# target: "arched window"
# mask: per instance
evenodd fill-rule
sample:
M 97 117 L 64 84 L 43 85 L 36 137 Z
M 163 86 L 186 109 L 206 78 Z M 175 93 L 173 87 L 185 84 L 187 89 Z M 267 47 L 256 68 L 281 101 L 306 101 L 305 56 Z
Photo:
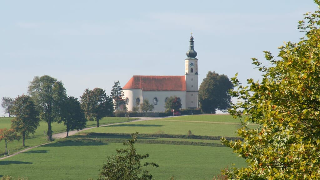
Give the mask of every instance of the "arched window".
M 153 100 L 153 104 L 156 105 L 157 105 L 158 101 L 157 97 L 156 96 Z
M 136 98 L 136 105 L 139 105 L 140 103 L 140 98 Z
M 127 97 L 125 101 L 128 106 L 129 101 L 129 97 L 128 99 Z
M 193 73 L 193 68 L 191 68 L 191 73 Z

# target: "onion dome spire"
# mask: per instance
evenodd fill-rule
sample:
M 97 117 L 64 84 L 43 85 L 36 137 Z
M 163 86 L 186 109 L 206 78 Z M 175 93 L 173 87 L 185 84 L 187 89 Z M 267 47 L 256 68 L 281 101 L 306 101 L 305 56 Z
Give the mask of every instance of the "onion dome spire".
M 190 45 L 189 49 L 186 54 L 188 58 L 195 58 L 197 55 L 197 53 L 194 49 L 194 40 L 192 39 L 194 39 L 192 35 L 192 32 L 191 34 L 190 41 Z

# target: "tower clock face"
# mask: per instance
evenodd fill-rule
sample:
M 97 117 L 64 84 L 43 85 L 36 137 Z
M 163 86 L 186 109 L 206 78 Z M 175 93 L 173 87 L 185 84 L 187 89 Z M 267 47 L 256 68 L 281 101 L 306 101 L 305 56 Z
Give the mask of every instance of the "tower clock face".
M 194 63 L 190 63 L 190 66 L 194 66 Z

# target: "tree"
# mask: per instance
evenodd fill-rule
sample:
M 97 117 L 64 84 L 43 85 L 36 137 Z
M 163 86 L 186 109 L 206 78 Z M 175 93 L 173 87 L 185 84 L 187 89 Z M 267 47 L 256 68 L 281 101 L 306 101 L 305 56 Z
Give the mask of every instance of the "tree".
M 51 77 L 47 75 L 45 75 L 40 77 L 36 76 L 30 84 L 28 92 L 30 94 L 34 101 L 37 107 L 37 109 L 40 113 L 40 119 L 48 123 L 47 138 L 50 141 L 52 141 L 52 130 L 51 123 L 55 121 L 57 121 L 61 119 L 61 110 L 63 103 L 67 96 L 66 91 L 62 83 L 63 82 L 58 81 L 54 78 Z
M 229 178 L 242 179 L 319 179 L 320 175 L 320 164 L 319 160 L 320 150 L 320 81 L 320 55 L 319 46 L 320 33 L 319 24 L 320 12 L 319 10 L 314 13 L 307 13 L 305 16 L 306 21 L 299 21 L 299 29 L 305 32 L 305 37 L 300 42 L 296 43 L 289 42 L 279 48 L 278 59 L 275 59 L 270 52 L 264 51 L 266 59 L 271 64 L 269 67 L 263 66 L 257 59 L 253 58 L 253 62 L 263 74 L 263 79 L 260 81 L 248 80 L 249 86 L 243 86 L 235 76 L 232 80 L 237 89 L 232 92 L 232 96 L 241 99 L 238 103 L 232 105 L 231 113 L 236 117 L 242 117 L 243 127 L 238 130 L 238 134 L 243 138 L 243 142 L 239 140 L 234 142 L 223 139 L 223 143 L 231 148 L 245 158 L 248 163 L 248 167 L 228 170 L 224 172 Z M 247 122 L 252 122 L 260 125 L 259 128 L 251 129 L 246 127 Z M 320 5 L 319 1 L 315 2 Z
M 5 113 L 9 113 L 8 114 L 10 118 L 10 110 L 13 104 L 13 100 L 14 101 L 12 98 L 8 97 L 3 97 L 1 106 L 5 109 Z
M 81 106 L 84 111 L 85 115 L 88 120 L 96 120 L 97 122 L 97 127 L 99 127 L 99 120 L 102 118 L 112 114 L 113 112 L 113 107 L 112 98 L 106 95 L 105 91 L 100 88 L 96 88 L 92 90 L 86 89 L 84 93 L 81 97 Z
M 150 102 L 146 99 L 142 101 L 144 102 L 142 104 L 141 102 L 140 108 L 142 112 L 146 112 L 151 111 L 154 109 L 154 105 L 149 103 Z
M 39 117 L 39 113 L 36 109 L 35 105 L 30 96 L 24 95 L 20 96 L 18 96 L 15 100 L 11 110 L 12 114 L 16 116 L 12 121 L 12 123 L 11 128 L 20 133 L 22 137 L 23 146 L 25 146 L 25 140 L 27 136 L 31 133 L 33 134 L 39 125 L 39 121 L 40 121 Z
M 68 132 L 75 129 L 78 130 L 85 128 L 87 119 L 86 121 L 86 119 L 83 110 L 81 109 L 80 102 L 75 98 L 71 96 L 69 96 L 65 101 L 63 104 L 62 114 L 62 118 L 61 121 L 63 121 L 65 126 L 66 126 L 67 136 L 68 138 Z
M 182 104 L 181 105 L 181 100 L 180 98 L 175 96 L 172 96 L 168 98 L 165 103 L 165 107 L 166 111 L 171 111 L 173 109 L 177 112 L 181 108 Z
M 124 99 L 123 98 L 124 94 L 120 85 L 120 82 L 118 81 L 116 82 L 114 82 L 114 86 L 112 87 L 111 94 L 111 98 L 113 99 L 114 103 L 114 109 L 117 110 L 121 109 L 121 106 L 125 106 L 126 103 Z
M 223 110 L 229 108 L 230 106 L 231 101 L 231 97 L 228 93 L 229 90 L 233 89 L 233 85 L 232 83 L 226 75 L 220 75 L 217 73 L 209 71 L 206 77 L 201 84 L 199 90 L 199 96 L 200 108 L 203 112 L 207 113 L 211 113 L 215 114 L 217 108 L 218 109 Z
M 17 134 L 14 129 L 10 129 L 2 128 L 4 129 L 0 129 L 0 141 L 4 140 L 5 142 L 5 154 L 8 154 L 7 143 L 14 140 L 19 140 L 20 138 Z
M 131 135 L 132 139 L 127 141 L 122 144 L 129 147 L 126 149 L 118 149 L 117 151 L 117 155 L 110 157 L 108 157 L 107 162 L 104 164 L 100 174 L 99 180 L 107 179 L 110 180 L 120 180 L 118 179 L 127 180 L 151 180 L 152 176 L 147 170 L 143 170 L 142 167 L 144 166 L 148 166 L 150 165 L 154 167 L 159 167 L 159 165 L 155 163 L 149 163 L 147 162 L 142 166 L 140 161 L 149 157 L 149 154 L 142 155 L 137 153 L 137 151 L 134 146 L 134 144 L 137 140 L 137 134 L 139 133 L 135 133 Z

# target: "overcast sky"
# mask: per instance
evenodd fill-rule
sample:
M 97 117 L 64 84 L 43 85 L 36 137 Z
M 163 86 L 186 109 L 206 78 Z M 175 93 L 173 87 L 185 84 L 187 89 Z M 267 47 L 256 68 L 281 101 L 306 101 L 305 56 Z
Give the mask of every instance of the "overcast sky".
M 238 71 L 240 80 L 244 82 L 251 77 L 258 79 L 260 75 L 251 63 L 252 56 L 263 60 L 263 51 L 267 50 L 276 55 L 278 51 L 278 47 L 289 41 L 297 42 L 304 34 L 297 30 L 298 21 L 303 19 L 303 14 L 317 9 L 317 5 L 311 0 L 271 0 L 267 1 L 255 0 L 231 0 L 227 1 L 215 0 L 168 0 L 154 1 L 146 0 L 142 1 L 72 0 L 56 0 L 52 1 L 36 0 L 0 0 L 0 97 L 16 97 L 23 94 L 27 94 L 27 88 L 35 76 L 49 75 L 63 82 L 69 96 L 79 97 L 87 87 L 91 89 L 98 87 L 105 89 L 108 95 L 115 81 L 119 80 L 123 87 L 133 75 L 184 75 L 184 62 L 189 44 L 190 33 L 193 32 L 199 67 L 199 86 L 208 71 L 215 71 L 220 74 L 226 74 L 230 79 Z M 0 117 L 5 113 L 0 108 Z

